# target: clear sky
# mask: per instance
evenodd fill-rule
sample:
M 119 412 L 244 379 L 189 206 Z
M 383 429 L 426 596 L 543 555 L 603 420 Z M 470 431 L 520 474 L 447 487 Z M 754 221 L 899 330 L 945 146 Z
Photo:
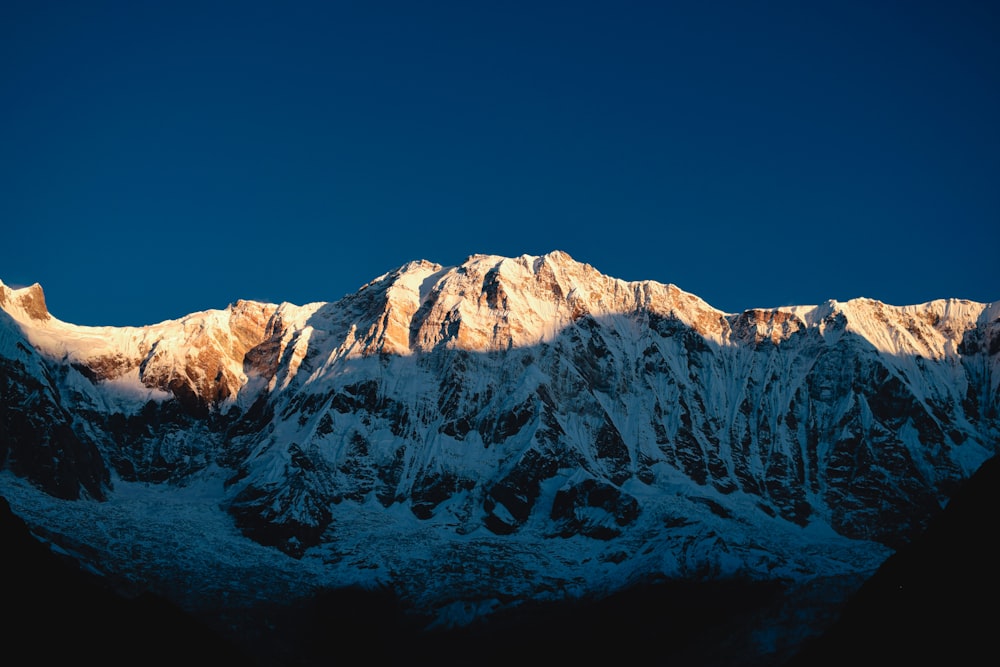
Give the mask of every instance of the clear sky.
M 947 297 L 1000 301 L 1000 3 L 976 1 L 659 2 L 433 2 L 212 2 L 61 2 L 6 0 L 0 4 L 0 280 L 13 287 L 41 282 L 52 314 L 67 322 L 98 325 L 145 325 L 248 298 L 274 302 L 333 301 L 411 259 L 457 264 L 471 254 L 534 255 L 558 249 L 617 278 L 672 283 L 725 311 L 870 297 L 901 306 Z

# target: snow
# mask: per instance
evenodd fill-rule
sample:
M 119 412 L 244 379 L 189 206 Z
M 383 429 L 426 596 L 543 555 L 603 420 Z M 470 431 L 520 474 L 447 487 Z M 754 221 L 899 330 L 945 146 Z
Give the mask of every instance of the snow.
M 844 574 L 874 567 L 889 554 L 883 546 L 842 538 L 820 522 L 803 529 L 750 511 L 739 523 L 725 522 L 686 495 L 705 491 L 679 479 L 674 494 L 667 487 L 648 497 L 691 522 L 688 526 L 665 532 L 650 524 L 611 544 L 583 538 L 549 538 L 535 531 L 502 538 L 481 530 L 464 535 L 447 529 L 447 524 L 418 521 L 406 507 L 346 502 L 334 506 L 337 539 L 309 551 L 303 559 L 295 559 L 243 537 L 220 506 L 225 496 L 223 470 L 209 469 L 182 486 L 114 481 L 115 491 L 107 502 L 55 500 L 8 472 L 0 473 L 0 488 L 15 512 L 33 526 L 44 526 L 47 531 L 73 535 L 81 558 L 83 553 L 106 553 L 106 562 L 92 564 L 105 570 L 111 566 L 135 585 L 180 596 L 189 608 L 224 594 L 233 604 L 248 603 L 260 596 L 281 601 L 326 586 L 383 584 L 390 572 L 401 591 L 438 609 L 436 595 L 463 588 L 469 595 L 462 603 L 445 603 L 439 623 L 460 623 L 471 619 L 470 606 L 480 613 L 495 607 L 492 580 L 476 581 L 473 563 L 490 563 L 493 568 L 520 574 L 499 583 L 511 595 L 531 595 L 537 582 L 546 580 L 570 587 L 582 579 L 610 591 L 622 579 L 640 575 L 650 567 L 670 576 L 701 568 L 705 562 L 715 562 L 720 573 L 736 574 L 749 568 L 779 577 L 804 578 Z M 601 558 L 610 550 L 651 554 L 642 561 L 620 567 Z M 199 595 L 171 589 L 178 582 L 199 580 Z M 798 559 L 782 565 L 775 552 L 799 554 Z M 436 590 L 426 589 L 428 566 L 434 573 Z M 768 535 L 771 546 L 764 551 L 757 546 L 760 535 Z M 718 536 L 725 534 L 726 552 L 718 551 Z

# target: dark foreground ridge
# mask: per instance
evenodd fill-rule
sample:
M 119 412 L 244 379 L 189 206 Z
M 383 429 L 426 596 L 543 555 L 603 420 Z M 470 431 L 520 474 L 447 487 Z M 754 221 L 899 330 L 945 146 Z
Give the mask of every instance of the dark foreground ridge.
M 771 663 L 745 652 L 743 631 L 749 618 L 780 596 L 783 587 L 775 582 L 725 582 L 661 582 L 637 586 L 597 600 L 565 602 L 533 602 L 480 619 L 469 626 L 444 630 L 424 630 L 421 619 L 409 616 L 392 593 L 349 589 L 331 592 L 303 606 L 271 613 L 272 642 L 257 645 L 255 655 L 270 654 L 273 664 L 315 667 L 339 664 L 346 654 L 363 655 L 367 663 L 382 665 L 433 665 L 437 667 L 472 665 L 564 664 L 625 663 L 679 667 L 763 667 Z
M 997 650 L 996 602 L 1000 593 L 1000 577 L 996 557 L 997 518 L 1000 507 L 1000 458 L 994 457 L 986 461 L 915 541 L 894 553 L 848 602 L 839 618 L 824 636 L 807 642 L 786 667 L 821 667 L 856 663 L 881 664 L 973 665 L 991 661 Z
M 8 501 L 0 496 L 0 532 L 4 553 L 4 606 L 6 611 L 2 634 L 5 656 L 20 655 L 19 662 L 51 665 L 85 663 L 91 658 L 103 667 L 130 666 L 150 660 L 159 664 L 184 664 L 255 665 L 242 651 L 166 599 L 149 593 L 128 597 L 118 592 L 100 576 L 83 570 L 71 558 L 58 555 L 33 536 L 25 523 L 11 511 Z

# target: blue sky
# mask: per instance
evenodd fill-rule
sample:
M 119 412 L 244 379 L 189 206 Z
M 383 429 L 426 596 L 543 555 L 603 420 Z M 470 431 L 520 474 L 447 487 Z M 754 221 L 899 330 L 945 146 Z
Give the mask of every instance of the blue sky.
M 142 325 L 226 305 L 240 298 L 299 303 L 334 300 L 413 258 L 454 265 L 475 252 L 514 256 L 560 249 L 616 278 L 673 283 L 726 311 L 868 296 L 899 306 L 947 297 L 1000 300 L 1000 4 L 986 2 L 408 2 L 55 2 L 11 0 L 0 6 L 0 278 L 7 285 L 42 284 L 54 316 L 76 324 Z

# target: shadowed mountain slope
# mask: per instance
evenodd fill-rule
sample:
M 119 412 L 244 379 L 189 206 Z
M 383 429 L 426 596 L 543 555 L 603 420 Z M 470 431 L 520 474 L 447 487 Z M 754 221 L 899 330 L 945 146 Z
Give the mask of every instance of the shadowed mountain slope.
M 0 496 L 0 540 L 3 546 L 5 619 L 3 623 L 4 652 L 6 656 L 21 655 L 25 662 L 46 664 L 95 663 L 109 667 L 135 665 L 139 655 L 167 664 L 186 664 L 253 665 L 258 664 L 234 645 L 163 597 L 145 592 L 130 598 L 115 590 L 108 578 L 82 569 L 77 561 L 57 554 L 31 534 L 26 524 L 12 512 L 6 499 Z
M 835 666 L 860 661 L 872 664 L 916 664 L 961 665 L 981 664 L 998 651 L 996 602 L 1000 596 L 1000 575 L 996 549 L 1000 512 L 1000 458 L 989 459 L 963 486 L 942 513 L 933 518 L 925 532 L 892 555 L 848 602 L 839 618 L 824 635 L 806 643 L 799 655 L 787 663 L 786 667 Z

